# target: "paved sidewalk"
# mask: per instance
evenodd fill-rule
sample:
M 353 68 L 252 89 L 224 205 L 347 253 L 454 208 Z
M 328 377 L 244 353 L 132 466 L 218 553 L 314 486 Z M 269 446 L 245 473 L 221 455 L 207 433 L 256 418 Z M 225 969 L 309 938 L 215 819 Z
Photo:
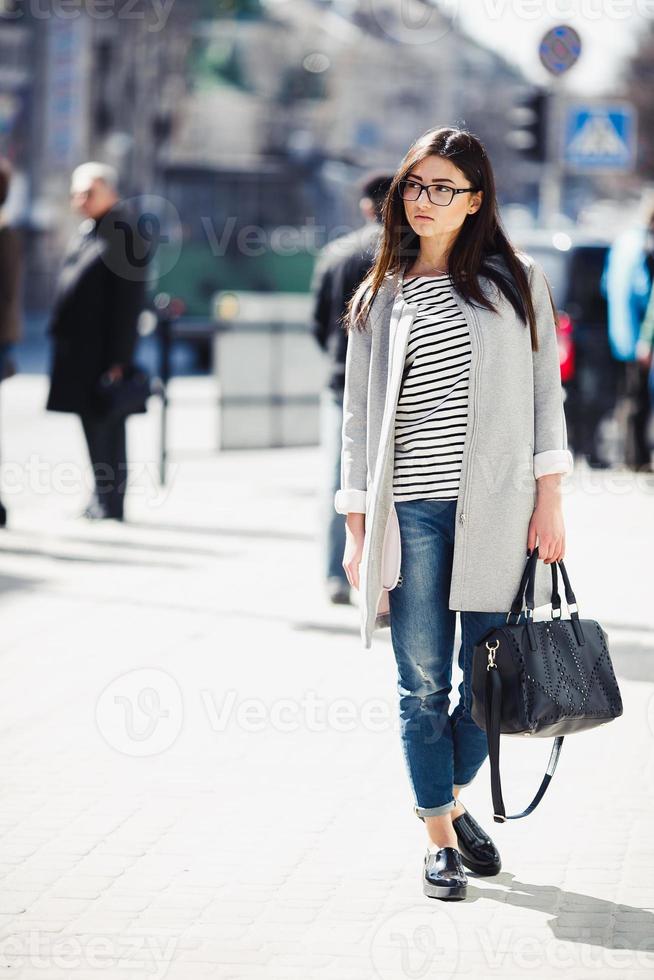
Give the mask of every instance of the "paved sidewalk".
M 394 663 L 388 630 L 377 634 L 371 651 L 361 648 L 356 608 L 331 606 L 324 600 L 317 530 L 319 450 L 307 449 L 207 454 L 213 435 L 210 414 L 200 405 L 178 409 L 172 425 L 177 455 L 170 491 L 162 494 L 155 483 L 155 415 L 128 423 L 135 484 L 129 499 L 130 524 L 87 524 L 73 517 L 84 501 L 83 446 L 76 418 L 42 413 L 45 379 L 19 376 L 2 386 L 4 482 L 11 527 L 1 534 L 0 742 L 0 963 L 8 977 L 43 978 L 310 980 L 456 978 L 645 978 L 654 972 L 654 607 L 651 584 L 653 486 L 628 474 L 600 474 L 579 468 L 565 492 L 568 567 L 583 616 L 598 618 L 607 630 L 624 700 L 625 716 L 607 726 L 566 739 L 556 777 L 538 809 L 523 821 L 493 824 L 487 762 L 462 798 L 500 847 L 504 870 L 494 879 L 469 878 L 468 901 L 448 904 L 424 898 L 420 889 L 425 830 L 414 814 L 397 731 Z M 524 807 L 540 780 L 552 743 L 503 739 L 502 762 L 507 807 Z M 203 378 L 177 383 L 204 397 Z

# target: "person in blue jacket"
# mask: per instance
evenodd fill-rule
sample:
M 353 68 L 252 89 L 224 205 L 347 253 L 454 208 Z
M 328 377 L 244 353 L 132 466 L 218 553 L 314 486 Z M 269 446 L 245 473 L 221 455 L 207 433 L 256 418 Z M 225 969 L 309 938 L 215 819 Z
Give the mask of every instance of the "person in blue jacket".
M 613 356 L 619 363 L 620 371 L 618 384 L 619 412 L 624 421 L 624 463 L 630 470 L 651 471 L 651 462 L 647 434 L 650 407 L 647 367 L 638 356 L 637 347 L 641 326 L 645 316 L 654 278 L 654 209 L 650 209 L 646 220 L 618 236 L 608 252 L 600 287 L 607 300 L 609 345 Z

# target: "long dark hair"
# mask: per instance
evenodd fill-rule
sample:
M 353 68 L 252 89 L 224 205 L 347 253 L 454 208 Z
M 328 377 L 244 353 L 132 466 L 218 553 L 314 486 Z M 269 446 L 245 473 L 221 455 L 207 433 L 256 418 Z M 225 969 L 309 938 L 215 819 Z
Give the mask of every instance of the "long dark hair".
M 398 185 L 422 160 L 433 154 L 450 160 L 465 174 L 471 185 L 483 191 L 482 203 L 477 211 L 466 216 L 448 256 L 448 270 L 454 286 L 466 300 L 496 312 L 496 307 L 483 292 L 478 280 L 480 274 L 490 279 L 507 298 L 520 318 L 530 330 L 532 350 L 539 350 L 535 314 L 526 271 L 502 227 L 498 212 L 494 176 L 490 162 L 482 142 L 470 132 L 456 128 L 443 127 L 427 131 L 412 144 L 396 171 L 385 199 L 382 214 L 383 230 L 372 267 L 347 304 L 341 321 L 346 328 L 364 329 L 366 320 L 375 297 L 387 275 L 403 271 L 420 252 L 420 238 L 408 224 Z M 550 290 L 550 299 L 555 317 L 556 311 Z

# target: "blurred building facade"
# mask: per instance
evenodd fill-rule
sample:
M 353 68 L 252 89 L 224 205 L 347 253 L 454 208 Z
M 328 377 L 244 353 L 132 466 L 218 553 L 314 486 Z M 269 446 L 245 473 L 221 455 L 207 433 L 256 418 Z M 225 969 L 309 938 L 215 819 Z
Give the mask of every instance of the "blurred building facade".
M 306 290 L 317 250 L 335 233 L 358 225 L 357 179 L 368 167 L 394 169 L 412 141 L 429 127 L 454 124 L 473 129 L 486 144 L 495 166 L 501 201 L 529 202 L 535 194 L 537 170 L 506 145 L 506 107 L 528 83 L 515 67 L 460 32 L 456 25 L 421 0 L 387 7 L 355 0 L 295 0 L 291 3 L 235 2 L 228 5 L 201 0 L 178 0 L 166 9 L 166 22 L 156 22 L 154 7 L 137 4 L 106 18 L 86 3 L 72 16 L 39 16 L 6 0 L 0 21 L 0 105 L 6 105 L 1 137 L 23 180 L 25 191 L 18 213 L 28 233 L 28 306 L 42 310 L 48 305 L 64 245 L 77 220 L 68 210 L 68 182 L 71 169 L 85 159 L 100 159 L 119 168 L 123 195 L 157 194 L 173 206 L 172 248 L 184 246 L 161 285 L 184 299 L 189 313 L 206 314 L 212 295 L 220 288 Z

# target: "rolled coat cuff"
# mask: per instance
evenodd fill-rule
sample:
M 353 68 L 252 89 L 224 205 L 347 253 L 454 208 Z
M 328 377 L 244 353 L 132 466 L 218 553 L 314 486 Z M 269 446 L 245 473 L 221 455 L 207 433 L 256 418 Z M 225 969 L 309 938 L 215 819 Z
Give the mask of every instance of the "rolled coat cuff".
M 533 459 L 534 476 L 537 480 L 540 476 L 556 473 L 560 473 L 564 474 L 571 473 L 573 469 L 573 456 L 569 450 L 565 449 L 561 450 L 549 450 L 534 454 Z
M 350 512 L 366 513 L 366 491 L 354 489 L 341 489 L 336 491 L 334 498 L 334 506 L 337 513 L 346 514 Z

